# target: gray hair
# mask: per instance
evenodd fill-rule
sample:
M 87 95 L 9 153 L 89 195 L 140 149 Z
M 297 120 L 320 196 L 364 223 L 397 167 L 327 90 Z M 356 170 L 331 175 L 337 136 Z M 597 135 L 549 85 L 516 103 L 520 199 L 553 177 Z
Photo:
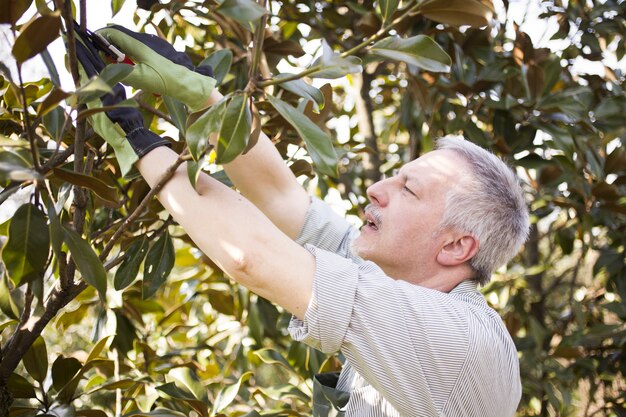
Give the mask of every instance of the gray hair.
M 476 254 L 470 261 L 471 266 L 478 275 L 474 279 L 483 285 L 489 282 L 492 274 L 497 268 L 505 264 L 515 256 L 526 239 L 529 231 L 529 215 L 519 179 L 508 165 L 492 153 L 460 137 L 446 136 L 438 140 L 436 148 L 440 150 L 451 150 L 461 156 L 469 164 L 471 175 L 470 181 L 465 181 L 458 187 L 448 192 L 441 227 L 469 233 L 479 240 L 479 248 Z

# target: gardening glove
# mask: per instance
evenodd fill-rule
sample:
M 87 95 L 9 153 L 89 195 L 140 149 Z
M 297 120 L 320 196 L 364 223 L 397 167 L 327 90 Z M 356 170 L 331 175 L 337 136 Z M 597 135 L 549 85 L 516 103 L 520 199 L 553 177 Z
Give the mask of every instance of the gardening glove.
M 118 25 L 117 24 L 95 31 L 116 47 L 135 63 L 133 70 L 123 81 L 124 83 L 148 92 L 170 96 L 186 104 L 192 112 L 205 109 L 209 106 L 208 100 L 216 82 L 212 77 L 213 73 L 211 66 L 202 66 L 194 67 L 189 57 L 184 53 L 178 52 L 166 41 L 156 36 L 144 33 L 136 33 Z
M 123 176 L 132 169 L 133 163 L 153 149 L 160 146 L 171 146 L 169 142 L 153 132 L 145 128 L 142 115 L 135 107 L 117 107 L 108 111 L 95 113 L 89 119 L 92 127 L 114 150 Z M 88 37 L 77 31 L 78 39 L 76 43 L 76 53 L 79 64 L 79 70 L 83 84 L 88 80 L 97 75 L 104 69 L 105 65 L 99 53 L 92 44 Z M 126 100 L 125 88 L 118 83 L 112 87 L 113 92 L 107 94 L 86 104 L 90 108 L 114 106 Z

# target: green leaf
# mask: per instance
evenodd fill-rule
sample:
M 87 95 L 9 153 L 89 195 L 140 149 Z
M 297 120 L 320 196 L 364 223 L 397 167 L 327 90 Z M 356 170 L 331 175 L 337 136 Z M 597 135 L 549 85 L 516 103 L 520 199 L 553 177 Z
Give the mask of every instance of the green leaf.
M 0 276 L 0 310 L 8 317 L 16 320 L 19 319 L 20 312 L 12 296 L 11 292 L 9 288 L 8 277 L 3 272 Z
M 167 396 L 173 399 L 182 401 L 190 406 L 203 417 L 208 417 L 208 411 L 206 403 L 193 398 L 191 393 L 187 393 L 182 391 L 173 383 L 168 383 L 155 388 Z
M 131 65 L 120 63 L 116 63 L 107 65 L 100 73 L 98 77 L 105 81 L 110 87 L 112 87 L 126 78 L 133 70 L 133 66 Z
M 175 251 L 169 234 L 166 230 L 154 243 L 147 254 L 144 267 L 143 286 L 143 299 L 151 297 L 160 287 L 166 280 L 170 273 L 175 263 Z
M 38 107 L 37 113 L 40 117 L 44 116 L 48 113 L 53 109 L 58 106 L 60 102 L 71 95 L 71 93 L 66 92 L 59 88 L 55 87 L 45 99 L 41 103 Z
M 281 87 L 297 95 L 306 99 L 311 100 L 316 103 L 319 109 L 323 109 L 325 104 L 324 97 L 322 93 L 319 89 L 312 86 L 308 84 L 302 79 L 298 79 L 296 80 L 288 81 L 280 84 Z M 279 74 L 276 79 L 284 78 L 289 74 Z
M 87 188 L 91 190 L 99 197 L 106 202 L 108 202 L 111 208 L 115 208 L 120 206 L 120 198 L 116 189 L 109 186 L 101 180 L 93 176 L 83 174 L 73 171 L 66 170 L 59 168 L 53 168 L 54 176 L 64 181 L 71 183 L 71 184 Z
M 124 415 L 123 417 L 188 417 L 185 414 L 175 411 L 164 409 L 157 408 L 149 412 L 133 411 L 129 413 Z
M 221 85 L 224 79 L 228 74 L 230 70 L 232 62 L 233 54 L 230 49 L 222 49 L 216 51 L 212 53 L 198 65 L 200 66 L 207 65 L 212 66 L 213 72 L 213 77 L 216 81 L 216 87 Z
M 269 348 L 263 348 L 253 352 L 263 363 L 273 365 L 278 365 L 283 367 L 289 370 L 292 370 L 292 368 L 286 359 L 277 351 L 273 349 Z
M 395 12 L 398 8 L 400 0 L 379 0 L 378 5 L 378 9 L 382 18 L 383 18 L 383 23 L 388 23 Z
M 45 65 L 48 70 L 52 83 L 58 88 L 62 87 L 61 86 L 60 78 L 54 62 L 48 50 L 44 49 L 40 54 Z
M 201 160 L 197 162 L 193 160 L 187 162 L 187 171 L 188 177 L 192 187 L 196 188 L 197 181 L 201 172 L 203 168 L 207 165 L 206 158 L 202 158 Z
M 137 108 L 138 106 L 137 102 L 133 99 L 128 99 L 120 102 L 114 105 L 108 106 L 93 107 L 82 111 L 77 114 L 76 121 L 89 117 L 97 113 L 104 112 L 108 112 L 120 108 Z
M 70 228 L 63 226 L 64 239 L 78 268 L 81 273 L 83 279 L 97 290 L 102 300 L 106 299 L 105 298 L 107 283 L 106 272 L 102 263 L 92 248 L 83 238 Z
M 420 5 L 418 13 L 431 20 L 441 23 L 458 26 L 465 25 L 476 27 L 487 26 L 493 15 L 493 9 L 481 1 L 475 0 L 427 0 Z
M 13 372 L 7 381 L 7 388 L 14 398 L 36 398 L 36 395 L 34 387 L 27 379 L 20 375 Z
M 47 46 L 59 36 L 61 25 L 60 11 L 50 14 L 41 16 L 28 24 L 25 28 L 22 29 L 20 34 L 16 39 L 13 47 L 12 52 L 18 64 L 22 64 L 23 62 L 45 50 Z
M 43 122 L 44 126 L 52 138 L 55 142 L 59 142 L 60 139 L 63 132 L 62 131 L 66 118 L 66 114 L 61 105 L 53 108 L 43 116 Z
M 213 413 L 219 413 L 232 403 L 238 393 L 240 389 L 242 384 L 250 378 L 254 374 L 251 372 L 244 372 L 240 377 L 236 383 L 225 388 L 219 392 L 217 396 L 213 405 Z
M 244 28 L 252 32 L 255 30 L 256 25 L 263 15 L 267 13 L 265 9 L 259 5 L 256 1 L 250 0 L 223 0 L 216 10 L 218 13 L 231 18 L 238 22 Z
M 23 363 L 28 373 L 36 380 L 41 383 L 44 381 L 47 375 L 48 367 L 47 351 L 44 339 L 40 335 L 26 352 L 22 358 Z
M 216 162 L 219 164 L 225 164 L 231 161 L 237 156 L 243 152 L 247 145 L 250 133 L 252 115 L 248 104 L 247 95 L 240 95 L 234 96 L 228 105 L 225 112 L 218 140 Z
M 9 226 L 9 239 L 2 252 L 2 257 L 8 272 L 14 283 L 18 286 L 35 279 L 43 273 L 48 256 L 50 244 L 45 215 L 34 204 L 24 204 L 16 211 Z
M 183 103 L 169 96 L 163 96 L 163 101 L 166 107 L 174 125 L 185 138 L 186 135 L 186 122 L 188 114 L 186 109 Z
M 189 390 L 194 396 L 197 399 L 204 402 L 208 402 L 207 390 L 203 383 L 193 369 L 187 366 L 182 366 L 173 369 L 168 372 L 168 376 L 181 384 Z
M 52 378 L 53 386 L 57 391 L 61 391 L 64 386 L 72 380 L 82 367 L 82 363 L 75 358 L 71 357 L 67 358 L 62 355 L 59 355 L 52 365 Z
M 376 56 L 402 61 L 429 71 L 436 72 L 450 72 L 451 59 L 441 47 L 429 37 L 424 35 L 418 35 L 406 39 L 398 37 L 390 37 L 383 39 L 372 46 L 370 52 Z
M 192 156 L 197 161 L 205 150 L 208 144 L 208 139 L 210 134 L 220 132 L 225 111 L 229 100 L 225 97 L 213 105 L 187 128 L 186 140 Z
M 125 2 L 125 0 L 112 0 L 111 2 L 112 16 L 115 16 L 121 9 Z
M 333 177 L 337 177 L 337 166 L 338 160 L 332 145 L 332 139 L 309 119 L 297 110 L 288 104 L 272 96 L 268 95 L 268 100 L 281 115 L 286 120 L 293 126 L 306 143 L 310 155 L 318 170 L 323 173 Z
M 129 286 L 138 276 L 140 267 L 146 255 L 149 245 L 147 239 L 141 238 L 132 242 L 126 250 L 124 255 L 124 259 L 116 272 L 114 279 L 114 288 L 119 291 Z
M 57 395 L 57 399 L 61 401 L 66 403 L 71 402 L 73 398 L 79 383 L 82 378 L 84 374 L 94 367 L 103 365 L 112 364 L 113 361 L 106 359 L 95 359 L 87 361 L 73 378 L 66 384 L 62 388 Z
M 31 0 L 3 0 L 0 4 L 0 24 L 15 24 L 20 18 L 28 9 L 33 1 Z
M 354 56 L 350 56 L 343 58 L 338 53 L 334 52 L 325 40 L 322 40 L 322 56 L 316 59 L 311 66 L 314 67 L 320 65 L 322 68 L 309 76 L 316 78 L 336 79 L 351 73 L 362 73 L 362 64 L 360 59 Z
M 74 94 L 79 98 L 78 103 L 87 103 L 99 98 L 105 94 L 112 93 L 112 89 L 110 85 L 104 80 L 97 76 L 92 78 L 86 83 L 76 90 Z

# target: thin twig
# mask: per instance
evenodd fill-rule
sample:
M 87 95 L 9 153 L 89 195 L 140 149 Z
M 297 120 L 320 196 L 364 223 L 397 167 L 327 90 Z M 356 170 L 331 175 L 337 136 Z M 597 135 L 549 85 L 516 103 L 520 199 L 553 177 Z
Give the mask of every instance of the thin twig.
M 261 18 L 257 26 L 253 43 L 253 54 L 249 72 L 249 80 L 256 80 L 257 76 L 257 72 L 263 50 L 262 49 L 263 44 L 264 40 L 265 29 L 267 21 L 268 16 L 266 12 Z M 261 7 L 266 8 L 267 0 L 259 0 L 258 2 Z
M 140 100 L 137 100 L 138 105 L 140 108 L 145 110 L 165 120 L 171 124 L 175 124 L 174 123 L 170 116 L 163 112 L 145 103 Z

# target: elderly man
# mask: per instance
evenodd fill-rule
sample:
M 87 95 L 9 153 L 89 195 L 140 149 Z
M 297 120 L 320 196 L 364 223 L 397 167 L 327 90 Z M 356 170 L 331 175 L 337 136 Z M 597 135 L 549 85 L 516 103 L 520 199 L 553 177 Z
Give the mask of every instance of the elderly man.
M 263 134 L 254 148 L 224 167 L 240 194 L 207 175 L 201 175 L 194 190 L 183 165 L 159 193 L 158 198 L 204 253 L 211 257 L 231 278 L 294 314 L 289 330 L 293 337 L 327 353 L 341 351 L 346 359 L 341 374 L 319 375 L 314 382 L 313 415 L 318 416 L 449 416 L 497 417 L 514 416 L 521 394 L 518 360 L 514 343 L 496 312 L 489 308 L 476 286 L 488 282 L 493 271 L 514 256 L 527 236 L 528 214 L 518 180 L 510 169 L 494 155 L 462 139 L 449 137 L 439 139 L 437 149 L 403 166 L 396 175 L 372 185 L 367 191 L 370 201 L 360 233 L 318 199 L 310 198 L 280 157 L 270 140 Z M 132 108 L 108 116 L 126 131 L 129 143 L 140 159 L 135 165 L 152 187 L 178 156 L 158 136 L 142 127 L 141 116 Z M 126 30 L 115 28 L 102 34 L 137 61 L 143 59 L 119 35 Z M 79 57 L 89 76 L 101 69 L 93 52 L 81 47 Z M 207 102 L 216 102 L 221 96 L 214 90 Z

